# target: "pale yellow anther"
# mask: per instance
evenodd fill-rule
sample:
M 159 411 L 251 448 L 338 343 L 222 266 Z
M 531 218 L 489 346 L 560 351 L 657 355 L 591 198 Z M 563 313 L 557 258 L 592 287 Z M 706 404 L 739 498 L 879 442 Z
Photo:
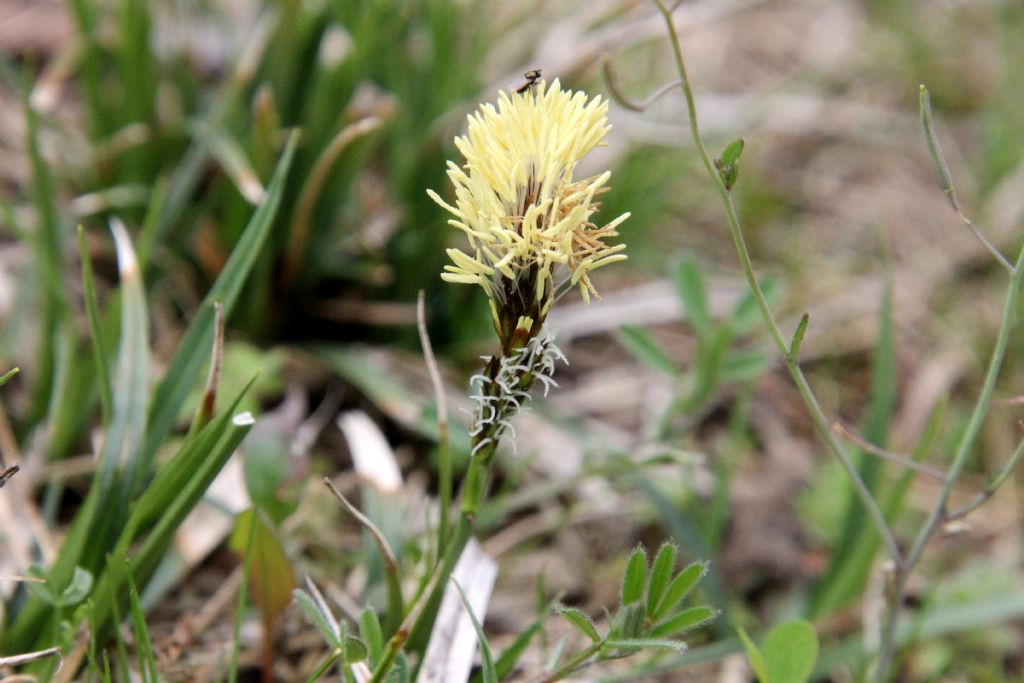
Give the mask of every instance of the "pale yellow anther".
M 624 245 L 608 246 L 601 240 L 618 235 L 613 229 L 629 216 L 625 213 L 600 229 L 589 221 L 599 205 L 593 199 L 605 190 L 611 172 L 576 181 L 572 177 L 579 160 L 602 141 L 610 127 L 607 122 L 607 102 L 598 96 L 590 100 L 584 93 L 562 90 L 557 79 L 549 84 L 542 82 L 522 93 L 499 93 L 497 107 L 486 103 L 468 117 L 467 134 L 456 138 L 454 143 L 466 160 L 461 166 L 449 161 L 447 174 L 455 189 L 455 205 L 445 202 L 435 191 L 428 190 L 429 197 L 456 217 L 448 222 L 467 235 L 471 250 L 447 249 L 452 265 L 446 266 L 442 278 L 449 282 L 479 284 L 488 294 L 496 320 L 501 302 L 494 299 L 508 289 L 500 281 L 530 276 L 536 278 L 532 284 L 545 314 L 562 282 L 580 286 L 585 301 L 594 293 L 587 274 L 601 266 L 625 259 Z

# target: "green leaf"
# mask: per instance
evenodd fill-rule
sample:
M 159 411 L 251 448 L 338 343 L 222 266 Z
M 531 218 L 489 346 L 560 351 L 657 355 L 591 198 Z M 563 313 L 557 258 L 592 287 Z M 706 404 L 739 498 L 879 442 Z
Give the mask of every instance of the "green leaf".
M 482 628 L 462 588 L 453 576 L 452 581 L 472 622 L 474 628 L 476 632 L 481 653 L 481 657 L 482 679 L 483 683 L 498 683 L 498 677 L 491 651 Z
M 56 604 L 63 607 L 72 607 L 81 603 L 88 597 L 93 585 L 93 575 L 88 571 L 80 567 L 75 567 L 70 583 L 64 589 L 56 600 Z
M 954 211 L 960 211 L 951 174 L 943 154 L 936 134 L 934 129 L 930 99 L 930 95 L 926 87 L 922 84 L 919 88 L 919 116 L 925 135 L 930 157 L 941 187 Z
M 638 547 L 631 554 L 628 560 L 621 587 L 621 604 L 625 606 L 641 600 L 643 597 L 646 584 L 647 572 L 647 555 L 643 547 Z
M 731 190 L 737 180 L 739 169 L 739 160 L 744 147 L 744 140 L 740 138 L 729 143 L 718 157 L 714 161 L 714 165 L 727 191 Z
M 727 327 L 722 326 L 714 329 L 706 336 L 699 339 L 693 364 L 695 374 L 694 387 L 688 399 L 688 405 L 695 407 L 703 405 L 706 401 L 720 386 L 722 379 L 722 372 L 729 349 L 733 339 L 733 332 Z
M 269 234 L 279 207 L 298 138 L 294 133 L 290 138 L 267 189 L 266 199 L 253 214 L 224 268 L 204 300 L 168 365 L 164 378 L 156 390 L 150 406 L 149 426 L 143 451 L 149 459 L 163 443 L 174 425 L 182 405 L 195 383 L 209 352 L 214 337 L 215 303 L 222 304 L 225 321 L 229 318 L 250 272 Z
M 733 331 L 737 334 L 743 334 L 762 324 L 762 315 L 755 298 L 751 292 L 747 291 L 740 299 L 733 310 L 730 321 Z M 769 305 L 776 301 L 781 292 L 781 288 L 779 280 L 770 276 L 765 276 L 758 282 Z
M 25 582 L 29 594 L 44 602 L 48 605 L 55 606 L 58 604 L 58 596 L 47 576 L 45 568 L 40 565 L 32 564 L 28 570 L 28 575 L 32 580 Z
M 122 282 L 121 337 L 116 370 L 116 391 L 111 409 L 110 421 L 105 431 L 100 449 L 96 473 L 85 501 L 76 516 L 56 560 L 48 573 L 55 586 L 62 587 L 71 581 L 75 567 L 82 566 L 98 577 L 103 570 L 107 556 L 125 525 L 130 503 L 146 472 L 139 448 L 146 426 L 146 403 L 148 392 L 148 323 L 141 277 L 131 244 L 125 231 L 119 224 L 112 224 Z
M 744 149 L 745 142 L 741 137 L 728 143 L 719 157 L 724 164 L 736 164 L 739 160 Z
M 560 604 L 554 605 L 554 611 L 562 616 L 589 638 L 593 642 L 598 644 L 602 639 L 593 622 L 585 613 L 578 609 Z
M 736 629 L 747 655 L 748 660 L 756 675 L 761 683 L 773 683 L 766 663 L 763 655 L 759 648 L 752 641 L 742 627 L 737 627 Z
M 673 274 L 678 293 L 683 303 L 687 319 L 693 327 L 698 337 L 705 337 L 711 332 L 711 320 L 707 305 L 707 299 L 704 279 L 695 259 L 688 257 L 680 262 L 675 268 Z
M 679 376 L 681 371 L 661 345 L 647 330 L 636 326 L 624 325 L 619 329 L 619 342 L 640 361 L 660 372 L 674 376 Z
M 817 659 L 819 646 L 817 636 L 813 625 L 803 619 L 774 626 L 768 634 L 763 643 L 761 648 L 770 678 L 771 683 L 805 683 L 810 677 Z
M 310 621 L 320 632 L 326 643 L 333 649 L 342 649 L 342 641 L 339 634 L 335 633 L 333 626 L 326 616 L 322 613 L 316 601 L 304 591 L 300 589 L 292 590 L 292 596 L 295 602 Z
M 254 603 L 260 611 L 265 623 L 274 619 L 291 603 L 291 594 L 296 585 L 294 573 L 277 537 L 254 508 L 239 513 L 229 542 L 230 548 L 244 557 L 248 551 L 249 589 Z
M 361 612 L 359 620 L 359 631 L 362 641 L 366 644 L 368 652 L 368 657 L 372 665 L 376 665 L 379 660 L 383 650 L 383 637 L 378 616 L 371 608 L 367 607 Z
M 347 635 L 343 637 L 342 650 L 342 654 L 344 661 L 348 664 L 362 661 L 366 659 L 368 655 L 368 649 L 365 643 L 357 637 L 351 635 Z
M 769 360 L 765 353 L 760 350 L 743 350 L 734 351 L 726 356 L 721 371 L 721 380 L 731 382 L 740 382 L 758 377 L 767 367 Z
M 531 626 L 521 632 L 516 638 L 500 655 L 495 665 L 496 672 L 499 680 L 504 680 L 512 671 L 519 659 L 526 650 L 533 637 L 540 632 L 545 614 L 542 614 Z M 473 676 L 472 683 L 482 683 L 482 678 L 479 674 Z
M 114 380 L 115 391 L 111 408 L 110 423 L 105 431 L 90 495 L 96 495 L 100 503 L 95 520 L 89 524 L 89 539 L 80 556 L 82 565 L 98 573 L 104 563 L 106 555 L 123 527 L 130 503 L 148 472 L 148 463 L 140 451 L 146 428 L 146 405 L 149 389 L 149 361 L 148 314 L 138 262 L 126 230 L 119 222 L 113 221 L 111 227 L 116 246 L 121 280 L 121 322 L 120 343 Z
M 679 634 L 705 624 L 717 617 L 719 612 L 712 608 L 705 606 L 699 606 L 684 610 L 660 623 L 651 629 L 649 633 L 652 637 L 667 637 Z
M 616 621 L 616 628 L 613 634 L 615 638 L 635 639 L 641 637 L 645 632 L 645 603 L 638 601 L 627 605 L 623 606 L 618 613 Z
M 130 545 L 137 544 L 131 563 L 133 578 L 140 585 L 146 584 L 164 556 L 176 530 L 204 493 L 223 466 L 249 432 L 254 420 L 247 414 L 232 416 L 230 409 L 215 419 L 192 438 L 186 440 L 179 451 L 157 474 L 153 481 L 137 502 L 112 555 L 125 556 Z M 94 593 L 98 615 L 94 629 L 101 635 L 110 627 L 110 605 L 122 599 L 125 578 L 118 564 L 114 563 L 98 580 Z M 230 408 L 235 407 L 241 395 Z
M 655 620 L 659 619 L 674 609 L 692 590 L 707 571 L 709 565 L 705 562 L 695 562 L 683 569 L 673 580 L 665 593 L 664 597 L 655 609 L 651 616 Z
M 635 652 L 644 649 L 651 649 L 670 650 L 680 654 L 685 653 L 687 646 L 684 642 L 663 639 L 651 638 L 631 638 L 627 639 L 607 640 L 604 647 L 610 650 L 624 650 L 630 652 Z
M 647 616 L 652 615 L 662 598 L 666 589 L 670 584 L 675 567 L 677 553 L 677 549 L 674 544 L 666 542 L 660 548 L 652 564 L 647 591 Z

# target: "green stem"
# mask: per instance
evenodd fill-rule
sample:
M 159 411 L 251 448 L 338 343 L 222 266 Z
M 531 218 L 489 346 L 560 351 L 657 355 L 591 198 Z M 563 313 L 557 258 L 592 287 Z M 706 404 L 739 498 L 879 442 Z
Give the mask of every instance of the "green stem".
M 908 579 L 923 554 L 924 550 L 935 531 L 949 518 L 947 506 L 950 495 L 971 453 L 988 410 L 1005 355 L 1011 327 L 1014 321 L 1024 266 L 1024 247 L 1022 249 L 1013 268 L 1004 304 L 997 340 L 991 356 L 983 386 L 967 427 L 959 444 L 942 489 L 928 519 L 917 535 L 905 562 L 897 565 L 889 607 L 888 619 L 883 632 L 878 663 L 875 674 L 875 680 L 881 683 L 887 680 L 896 649 L 896 633 L 901 605 L 905 601 Z M 1020 456 L 1016 452 L 1010 462 L 1015 462 Z
M 326 656 L 310 676 L 306 679 L 308 683 L 314 683 L 322 678 L 336 661 L 338 660 L 339 656 L 338 650 Z
M 945 519 L 950 520 L 963 518 L 989 500 L 1008 478 L 1010 474 L 1014 471 L 1024 455 L 1024 440 L 1022 440 L 1010 458 L 1000 471 L 990 478 L 984 489 L 967 503 L 960 507 L 947 513 Z
M 442 596 L 457 562 L 473 533 L 477 514 L 486 494 L 486 488 L 495 448 L 492 443 L 471 457 L 463 485 L 461 511 L 453 534 L 444 547 L 442 557 L 436 572 L 437 576 L 429 593 L 423 609 L 415 621 L 409 634 L 409 643 L 413 648 L 424 649 L 430 634 Z
M 669 32 L 677 69 L 680 76 L 687 107 L 691 134 L 702 162 L 718 191 L 725 208 L 730 231 L 746 280 L 773 340 L 784 358 L 788 370 L 809 412 L 815 427 L 848 476 L 860 501 L 867 511 L 886 546 L 890 557 L 898 567 L 901 563 L 901 554 L 895 538 L 880 507 L 861 478 L 850 458 L 831 430 L 829 423 L 799 365 L 796 356 L 792 354 L 772 313 L 754 272 L 752 263 L 732 197 L 715 168 L 699 132 L 695 102 L 682 53 L 679 39 L 669 10 L 662 0 L 654 0 L 662 14 Z
M 562 679 L 574 673 L 592 657 L 596 656 L 600 651 L 604 644 L 602 641 L 594 644 L 579 653 L 563 666 L 556 670 L 540 678 L 536 683 L 553 683 Z

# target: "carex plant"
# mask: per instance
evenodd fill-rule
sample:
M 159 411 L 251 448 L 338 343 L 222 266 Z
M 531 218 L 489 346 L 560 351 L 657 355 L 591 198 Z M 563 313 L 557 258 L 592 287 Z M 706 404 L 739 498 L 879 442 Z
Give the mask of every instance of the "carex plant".
M 383 648 L 370 648 L 368 658 L 376 681 L 404 669 L 405 653 L 423 653 L 434 629 L 440 603 L 457 562 L 473 534 L 478 512 L 485 500 L 493 459 L 502 441 L 515 442 L 512 422 L 539 383 L 546 393 L 553 386 L 557 363 L 566 360 L 545 323 L 553 306 L 565 293 L 578 288 L 585 300 L 598 296 L 589 275 L 596 269 L 625 259 L 624 246 L 613 241 L 628 212 L 603 223 L 596 219 L 600 195 L 608 189 L 610 171 L 579 179 L 576 172 L 581 158 L 602 143 L 608 131 L 607 102 L 538 78 L 516 92 L 499 94 L 497 106 L 487 103 L 469 116 L 467 133 L 454 139 L 463 163 L 447 163 L 454 199 L 449 201 L 432 189 L 427 194 L 450 214 L 449 224 L 464 234 L 469 247 L 447 249 L 450 261 L 441 276 L 446 282 L 480 286 L 487 299 L 497 340 L 497 352 L 484 358 L 483 370 L 471 379 L 473 403 L 469 462 L 463 481 L 457 519 L 452 519 L 450 467 L 442 465 L 437 555 L 398 628 Z M 551 664 L 543 680 L 556 681 L 601 659 L 627 655 L 649 647 L 680 649 L 682 643 L 666 639 L 710 619 L 715 612 L 706 608 L 680 616 L 677 604 L 703 574 L 703 565 L 693 565 L 674 581 L 675 548 L 667 545 L 652 569 L 649 592 L 646 554 L 638 551 L 631 558 L 623 599 L 629 610 L 613 618 L 607 634 L 602 637 L 587 616 L 571 608 L 559 609 L 592 643 L 583 650 Z M 502 676 L 491 660 L 486 642 L 481 642 L 486 675 Z M 651 610 L 634 608 L 633 603 L 650 603 Z M 515 661 L 502 657 L 505 668 Z M 671 583 L 667 601 L 662 594 Z
M 573 177 L 578 161 L 601 142 L 609 129 L 606 116 L 607 102 L 598 97 L 589 100 L 584 93 L 563 90 L 557 79 L 549 84 L 543 80 L 519 93 L 500 94 L 498 108 L 486 103 L 470 117 L 467 135 L 456 138 L 456 146 L 466 159 L 462 166 L 450 161 L 447 170 L 455 191 L 454 206 L 429 189 L 430 196 L 453 215 L 448 223 L 466 234 L 470 251 L 451 248 L 447 252 L 452 262 L 441 276 L 447 282 L 479 285 L 486 294 L 500 350 L 486 360 L 482 373 L 474 377 L 476 404 L 471 431 L 472 455 L 464 484 L 461 517 L 448 550 L 457 556 L 466 540 L 486 486 L 487 471 L 502 436 L 538 381 L 550 388 L 556 361 L 564 359 L 544 321 L 556 299 L 577 286 L 586 298 L 595 291 L 588 274 L 597 268 L 624 259 L 623 246 L 604 242 L 617 235 L 616 227 L 629 217 L 626 213 L 600 227 L 591 220 L 599 205 L 595 198 L 607 188 L 610 172 L 578 180 Z

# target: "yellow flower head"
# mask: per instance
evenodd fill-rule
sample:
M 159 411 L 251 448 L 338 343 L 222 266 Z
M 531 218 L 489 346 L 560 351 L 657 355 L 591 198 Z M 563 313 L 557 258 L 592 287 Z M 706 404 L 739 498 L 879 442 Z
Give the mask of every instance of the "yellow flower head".
M 466 162 L 461 166 L 448 161 L 448 175 L 455 187 L 455 206 L 444 201 L 435 191 L 427 190 L 432 199 L 455 216 L 448 222 L 468 235 L 471 250 L 447 249 L 452 265 L 445 266 L 444 281 L 481 285 L 489 297 L 498 332 L 504 337 L 510 326 L 520 328 L 523 315 L 531 325 L 541 323 L 553 301 L 573 286 L 579 286 L 585 299 L 595 292 L 587 275 L 596 268 L 626 258 L 623 245 L 604 245 L 603 238 L 617 236 L 616 227 L 630 215 L 625 213 L 601 228 L 590 221 L 599 205 L 593 198 L 606 190 L 610 172 L 580 180 L 572 178 L 578 161 L 602 141 L 610 127 L 606 118 L 607 102 L 598 96 L 588 101 L 585 93 L 562 90 L 557 79 L 548 85 L 543 80 L 519 93 L 499 93 L 498 107 L 485 103 L 470 117 L 467 134 L 454 139 Z

